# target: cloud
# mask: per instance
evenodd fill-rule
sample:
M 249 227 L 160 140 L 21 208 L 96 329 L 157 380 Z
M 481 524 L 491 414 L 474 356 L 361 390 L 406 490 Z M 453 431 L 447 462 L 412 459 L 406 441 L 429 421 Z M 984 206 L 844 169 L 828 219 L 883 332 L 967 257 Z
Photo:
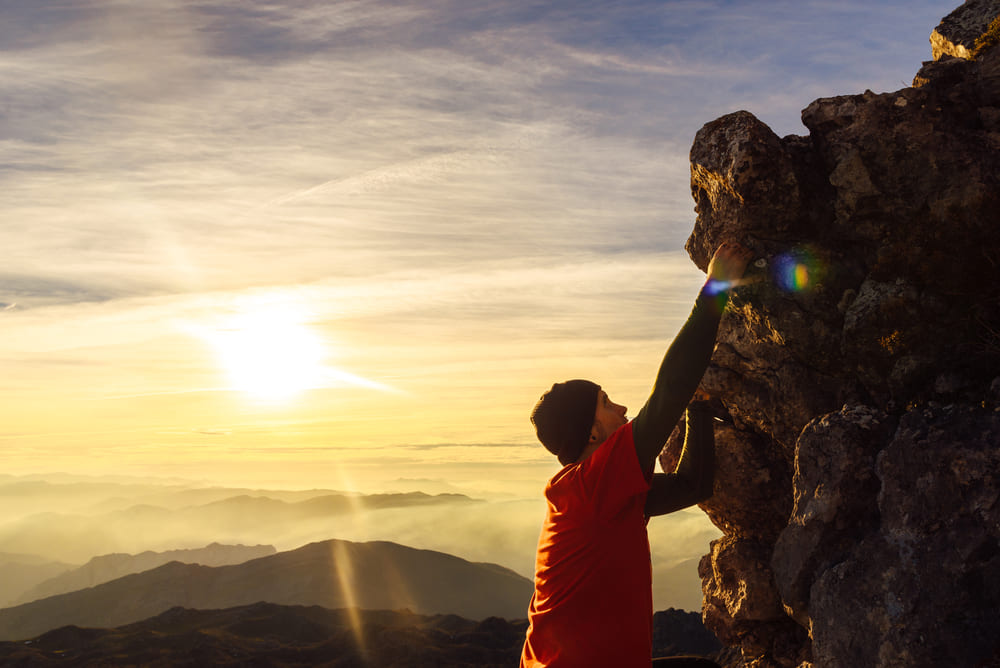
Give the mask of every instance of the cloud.
M 138 61 L 147 83 L 135 80 L 134 40 L 123 27 L 149 17 L 123 9 L 115 14 L 118 28 L 107 34 L 108 48 L 78 56 L 86 45 L 70 42 L 43 53 L 46 71 L 21 63 L 17 75 L 45 91 L 68 90 L 67 98 L 52 105 L 43 96 L 25 99 L 25 118 L 32 101 L 50 109 L 32 128 L 73 127 L 47 149 L 30 140 L 21 144 L 26 156 L 60 174 L 46 177 L 27 169 L 10 176 L 8 209 L 13 219 L 34 222 L 13 238 L 21 272 L 39 272 L 39 260 L 71 268 L 83 280 L 99 282 L 114 274 L 127 291 L 181 291 L 314 280 L 330 270 L 330 254 L 351 255 L 363 266 L 392 269 L 418 265 L 428 253 L 436 263 L 474 262 L 528 245 L 595 239 L 581 203 L 609 210 L 634 210 L 634 177 L 597 170 L 575 174 L 566 167 L 595 161 L 561 107 L 545 101 L 538 88 L 512 96 L 531 59 L 510 55 L 498 63 L 463 57 L 468 46 L 457 39 L 449 49 L 426 45 L 401 60 L 395 52 L 371 49 L 343 54 L 340 45 L 324 53 L 325 64 L 304 58 L 264 59 L 224 67 L 227 56 L 208 44 L 230 13 L 239 17 L 231 26 L 236 43 L 252 23 L 270 35 L 259 47 L 271 54 L 270 40 L 294 40 L 295 32 L 320 23 L 317 8 L 251 9 L 220 6 L 206 18 L 204 8 L 158 21 L 145 53 Z M 395 20 L 376 12 L 358 10 L 351 20 L 327 16 L 336 25 Z M 619 163 L 655 165 L 655 156 L 619 153 Z M 188 33 L 178 27 L 187 23 L 216 25 Z M 74 85 L 65 87 L 45 72 L 57 72 Z M 546 230 L 544 239 L 532 239 L 533 230 Z M 163 11 L 168 17 L 182 11 L 176 6 Z M 571 221 L 564 204 L 574 201 Z M 207 122 L 202 109 L 214 110 Z
M 694 222 L 687 155 L 693 135 L 704 123 L 740 107 L 752 111 L 779 133 L 802 132 L 798 111 L 817 96 L 893 87 L 927 58 L 926 36 L 953 4 L 933 1 L 877 3 L 679 1 L 466 3 L 456 0 L 322 2 L 307 0 L 131 3 L 119 0 L 8 4 L 0 31 L 1 148 L 0 211 L 4 232 L 0 350 L 8 371 L 2 383 L 16 418 L 9 431 L 50 443 L 35 462 L 59 450 L 76 428 L 76 464 L 96 466 L 102 455 L 119 467 L 162 453 L 206 423 L 225 429 L 250 421 L 222 388 L 211 351 L 183 328 L 244 310 L 262 296 L 303 300 L 332 354 L 331 367 L 409 391 L 409 395 L 315 390 L 310 410 L 291 415 L 269 437 L 293 448 L 414 444 L 530 441 L 522 402 L 564 374 L 597 376 L 630 403 L 640 402 L 665 343 L 687 315 L 701 277 L 681 250 Z M 234 455 L 220 446 L 213 470 L 224 473 Z M 57 440 L 47 415 L 63 416 Z M 419 423 L 419 438 L 401 438 Z
M 206 53 L 216 57 L 235 57 L 270 65 L 312 57 L 318 54 L 351 51 L 380 50 L 384 44 L 399 44 L 419 19 L 429 17 L 432 10 L 416 3 L 374 2 L 353 1 L 337 3 L 301 2 L 268 3 L 220 2 L 195 6 L 192 11 L 200 18 L 198 31 L 205 43 Z
M 378 270 L 477 263 L 490 256 L 557 254 L 659 247 L 677 249 L 693 219 L 686 181 L 685 143 L 705 117 L 680 105 L 710 75 L 716 84 L 749 76 L 745 67 L 701 59 L 682 44 L 662 42 L 650 25 L 662 28 L 703 25 L 707 8 L 697 3 L 634 3 L 623 9 L 560 3 L 512 3 L 485 11 L 454 3 L 213 3 L 138 8 L 126 3 L 92 3 L 47 14 L 61 40 L 24 40 L 18 58 L 7 61 L 5 87 L 14 101 L 13 118 L 24 119 L 20 165 L 27 166 L 7 176 L 9 218 L 29 222 L 12 239 L 22 273 L 40 272 L 38 261 L 69 267 L 83 281 L 102 281 L 114 275 L 127 291 L 185 291 L 315 280 L 330 271 L 355 272 L 343 259 Z M 23 9 L 11 22 L 31 25 L 41 20 L 36 10 Z
M 501 259 L 474 267 L 465 265 L 431 275 L 413 270 L 384 275 L 377 280 L 364 276 L 351 279 L 335 278 L 285 288 L 268 286 L 254 289 L 111 299 L 94 292 L 82 304 L 78 286 L 51 281 L 9 280 L 20 300 L 40 296 L 65 303 L 12 313 L 0 338 L 0 346 L 9 351 L 37 352 L 139 343 L 174 333 L 190 332 L 191 327 L 220 326 L 225 318 L 254 313 L 269 305 L 293 304 L 307 311 L 309 322 L 362 338 L 372 322 L 386 328 L 403 327 L 412 335 L 424 332 L 444 345 L 452 338 L 508 337 L 520 332 L 539 339 L 561 339 L 587 324 L 588 337 L 649 337 L 664 331 L 663 313 L 647 310 L 650 303 L 683 305 L 682 312 L 670 316 L 676 324 L 685 318 L 703 277 L 684 254 L 629 254 L 607 257 L 592 253 L 564 263 L 548 265 Z M 617 318 L 627 313 L 631 323 L 627 332 L 620 331 Z M 66 337 L 66 322 L 75 323 L 74 336 Z
M 108 300 L 118 295 L 111 286 L 102 286 L 57 278 L 34 275 L 0 274 L 0 295 L 11 301 L 0 306 L 4 310 L 12 310 L 15 306 L 19 308 L 30 308 L 35 306 L 62 303 L 99 302 Z

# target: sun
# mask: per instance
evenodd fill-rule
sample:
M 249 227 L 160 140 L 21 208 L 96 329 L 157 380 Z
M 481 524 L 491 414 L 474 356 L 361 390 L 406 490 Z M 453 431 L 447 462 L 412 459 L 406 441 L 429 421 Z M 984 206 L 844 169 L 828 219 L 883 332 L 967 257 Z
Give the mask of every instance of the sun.
M 218 359 L 229 379 L 231 389 L 239 390 L 256 399 L 271 401 L 288 400 L 309 389 L 323 385 L 327 352 L 322 340 L 308 325 L 303 313 L 291 307 L 268 305 L 233 317 L 217 329 L 212 330 L 207 337 L 215 348 Z

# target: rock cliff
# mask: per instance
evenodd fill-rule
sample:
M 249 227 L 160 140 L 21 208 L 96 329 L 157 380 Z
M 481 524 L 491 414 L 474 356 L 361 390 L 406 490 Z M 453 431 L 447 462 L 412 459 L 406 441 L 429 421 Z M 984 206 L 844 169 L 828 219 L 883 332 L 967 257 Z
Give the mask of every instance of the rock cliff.
M 780 138 L 749 112 L 732 113 L 702 127 L 691 149 L 692 192 L 698 217 L 686 250 L 705 269 L 713 249 L 723 239 L 742 239 L 758 257 L 724 320 L 713 362 L 701 384 L 728 417 L 716 430 L 719 465 L 714 496 L 702 507 L 724 533 L 701 562 L 704 622 L 725 644 L 741 648 L 740 666 L 978 666 L 1000 661 L 1000 180 L 1000 47 L 981 37 L 1000 13 L 1000 0 L 970 0 L 943 21 L 932 37 L 934 60 L 923 65 L 910 87 L 888 94 L 866 93 L 816 100 L 801 113 L 809 135 Z M 660 459 L 670 469 L 680 430 Z

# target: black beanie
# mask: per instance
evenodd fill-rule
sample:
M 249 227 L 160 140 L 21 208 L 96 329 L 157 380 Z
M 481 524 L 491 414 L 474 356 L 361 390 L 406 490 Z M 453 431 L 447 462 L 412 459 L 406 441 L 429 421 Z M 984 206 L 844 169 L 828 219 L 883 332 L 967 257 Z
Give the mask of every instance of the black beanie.
M 541 397 L 531 414 L 531 421 L 542 444 L 555 455 L 564 466 L 576 461 L 586 446 L 592 429 L 600 386 L 588 380 L 571 380 L 563 383 L 557 383 Z

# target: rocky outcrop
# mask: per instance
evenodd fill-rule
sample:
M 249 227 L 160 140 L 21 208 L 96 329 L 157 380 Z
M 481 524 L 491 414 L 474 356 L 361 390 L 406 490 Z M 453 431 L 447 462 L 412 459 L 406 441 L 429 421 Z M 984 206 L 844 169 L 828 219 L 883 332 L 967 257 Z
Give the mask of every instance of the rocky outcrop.
M 964 4 L 943 19 L 940 24 L 931 34 L 932 56 L 935 61 L 944 56 L 951 56 L 970 60 L 975 54 L 978 40 L 987 32 L 991 23 L 997 17 L 995 3 L 991 0 L 967 0 Z
M 1000 656 L 1000 367 L 1000 46 L 981 49 L 973 60 L 945 56 L 924 65 L 909 88 L 886 94 L 866 93 L 816 100 L 801 113 L 810 135 L 780 138 L 745 110 L 708 123 L 697 134 L 691 152 L 693 195 L 698 216 L 686 249 L 702 269 L 721 240 L 737 238 L 752 248 L 757 258 L 724 319 L 714 360 L 701 385 L 728 418 L 716 430 L 719 465 L 714 496 L 702 507 L 724 533 L 701 562 L 705 623 L 725 644 L 742 649 L 741 666 L 975 666 Z M 935 31 L 962 45 L 971 40 L 954 25 L 987 27 L 1000 12 L 1000 1 L 969 1 Z M 660 459 L 669 468 L 680 430 Z

